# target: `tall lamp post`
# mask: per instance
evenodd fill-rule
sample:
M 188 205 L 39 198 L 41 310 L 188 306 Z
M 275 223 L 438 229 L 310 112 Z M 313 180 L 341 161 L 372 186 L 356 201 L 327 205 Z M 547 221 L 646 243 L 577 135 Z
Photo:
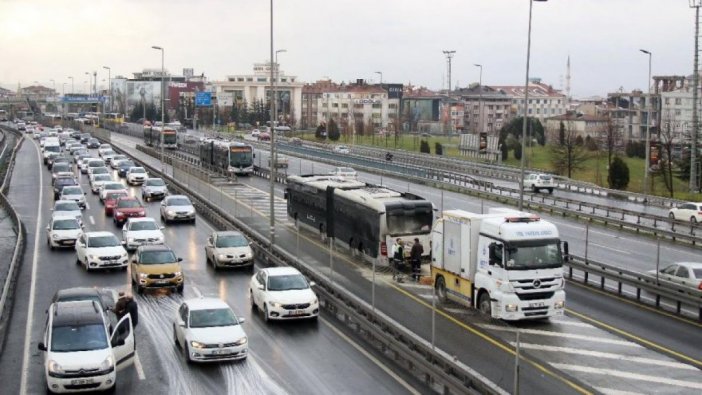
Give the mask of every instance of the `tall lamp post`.
M 483 92 L 482 83 L 482 74 L 483 68 L 481 64 L 474 64 L 474 66 L 479 67 L 480 71 L 479 76 L 479 108 L 478 127 L 476 128 L 476 132 L 481 132 L 483 128 L 482 117 L 482 90 Z
M 380 71 L 376 71 L 373 73 L 378 74 L 379 74 L 380 78 L 380 84 L 384 83 L 383 82 L 383 73 Z
M 270 0 L 270 74 L 272 95 L 271 100 L 270 122 L 271 126 L 270 141 L 270 186 L 269 184 L 270 192 L 270 226 L 269 230 L 270 248 L 272 253 L 275 240 L 275 207 L 274 202 L 275 192 L 274 185 L 275 187 L 276 170 L 275 163 L 273 162 L 275 155 L 275 143 L 276 139 L 274 127 L 275 113 L 275 103 L 276 101 L 274 96 L 275 90 L 274 37 L 273 0 Z
M 689 0 L 689 6 L 695 9 L 695 37 L 694 41 L 695 45 L 694 51 L 693 72 L 693 92 L 692 115 L 691 148 L 690 146 L 690 171 L 689 190 L 693 193 L 699 193 L 700 190 L 698 168 L 698 153 L 697 142 L 699 131 L 699 121 L 698 106 L 699 94 L 698 90 L 699 86 L 699 36 L 700 8 L 702 5 L 702 0 Z
M 161 58 L 162 62 L 161 67 L 161 124 L 161 130 L 159 138 L 160 142 L 160 153 L 161 169 L 163 173 L 165 173 L 164 154 L 164 139 L 165 117 L 165 110 L 164 85 L 165 81 L 164 79 L 165 75 L 164 62 L 164 54 L 165 52 L 163 48 L 159 46 L 152 46 L 153 49 L 161 51 Z
M 66 77 L 71 80 L 71 94 L 75 93 L 74 92 L 74 77 L 70 76 Z
M 383 123 L 382 109 L 382 105 L 381 108 L 381 127 L 383 130 L 384 135 L 385 133 L 386 148 L 387 146 L 387 135 L 386 126 L 384 122 Z M 378 74 L 379 74 L 380 78 L 380 83 L 382 86 L 383 80 L 383 73 L 380 71 L 376 71 L 373 73 Z M 374 134 L 372 135 L 375 135 L 375 132 L 373 132 Z
M 277 103 L 277 97 L 276 93 L 277 93 L 276 87 L 277 81 L 280 77 L 279 78 L 279 73 L 278 54 L 287 52 L 286 49 L 280 49 L 275 51 L 275 68 L 276 66 L 275 73 L 276 77 L 273 86 L 273 96 L 274 94 L 276 105 Z M 284 119 L 285 113 L 284 103 L 283 106 L 283 110 L 282 108 L 283 117 Z M 277 113 L 275 113 L 275 119 L 277 122 Z
M 89 76 L 88 87 L 88 94 L 91 94 L 92 92 L 92 74 L 89 72 L 85 72 L 85 74 Z
M 653 110 L 651 90 L 651 75 L 652 53 L 649 51 L 644 49 L 640 49 L 640 52 L 648 55 L 648 83 L 647 81 L 648 89 L 648 93 L 647 106 L 649 110 L 646 119 L 645 154 L 644 177 L 644 186 L 643 190 L 644 196 L 644 202 L 647 202 L 649 190 L 649 180 L 650 158 L 650 127 Z
M 520 190 L 518 208 L 520 211 L 523 209 L 524 191 L 525 164 L 526 142 L 528 115 L 528 95 L 529 75 L 530 53 L 531 36 L 532 14 L 533 1 L 544 2 L 548 0 L 530 0 L 529 9 L 528 31 L 527 50 L 525 85 L 523 124 L 522 131 L 521 159 L 520 162 L 520 185 L 519 192 Z M 517 379 L 515 378 L 515 383 Z
M 113 108 L 112 101 L 113 100 L 112 95 L 111 75 L 111 68 L 107 66 L 103 66 L 103 69 L 106 69 L 108 72 L 109 100 L 109 110 L 110 112 L 114 111 L 111 109 Z

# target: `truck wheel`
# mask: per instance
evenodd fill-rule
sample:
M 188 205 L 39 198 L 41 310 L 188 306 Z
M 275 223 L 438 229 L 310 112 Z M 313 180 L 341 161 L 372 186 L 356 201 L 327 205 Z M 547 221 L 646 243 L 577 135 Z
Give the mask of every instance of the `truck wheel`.
M 553 188 L 548 188 L 548 193 L 551 194 L 553 193 Z
M 436 293 L 441 303 L 445 303 L 448 301 L 445 280 L 443 276 L 437 276 L 436 281 L 435 287 Z
M 537 193 L 539 192 L 539 189 L 534 185 L 532 185 L 532 192 Z
M 478 307 L 481 313 L 486 314 L 489 318 L 491 315 L 491 305 L 490 298 L 488 292 L 481 292 L 478 301 Z

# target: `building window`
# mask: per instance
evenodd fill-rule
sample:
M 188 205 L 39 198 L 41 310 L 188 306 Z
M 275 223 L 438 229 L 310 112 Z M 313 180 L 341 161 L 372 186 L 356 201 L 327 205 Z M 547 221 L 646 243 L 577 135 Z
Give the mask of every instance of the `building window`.
M 378 103 L 374 103 L 373 105 L 372 103 L 372 108 L 375 109 L 380 109 L 382 108 L 382 104 Z
M 340 107 L 344 108 L 348 108 L 348 103 L 342 103 L 342 106 Z
M 253 80 L 253 78 L 251 77 L 247 77 L 246 80 L 248 82 L 252 82 Z
M 680 98 L 676 98 L 675 101 L 675 105 L 681 105 L 682 103 L 682 99 Z
M 681 111 L 680 109 L 676 109 L 675 111 L 675 115 L 677 116 L 681 115 Z
M 257 77 L 257 82 L 267 82 L 267 78 L 263 77 Z
M 338 108 L 338 103 L 332 103 L 332 108 Z

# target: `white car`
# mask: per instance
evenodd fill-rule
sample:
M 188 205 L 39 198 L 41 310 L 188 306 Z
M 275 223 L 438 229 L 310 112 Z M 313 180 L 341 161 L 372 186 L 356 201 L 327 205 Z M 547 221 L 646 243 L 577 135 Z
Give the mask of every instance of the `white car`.
M 338 145 L 333 148 L 333 152 L 344 154 L 348 154 L 350 153 L 350 149 L 347 146 L 343 145 Z
M 255 129 L 251 131 L 251 137 L 257 138 L 259 137 L 261 132 L 260 131 L 259 129 Z
M 104 183 L 109 182 L 113 182 L 113 181 L 112 177 L 108 174 L 97 174 L 95 175 L 91 175 L 90 183 L 92 192 L 96 194 L 99 192 L 99 189 Z
M 62 190 L 60 195 L 59 200 L 71 200 L 76 202 L 78 206 L 82 209 L 86 209 L 86 202 L 85 193 L 80 186 L 65 186 Z
M 89 169 L 92 168 L 101 168 L 106 167 L 105 161 L 101 159 L 94 159 L 87 161 L 87 167 L 83 168 L 80 170 L 84 173 L 89 174 Z
M 135 356 L 135 341 L 131 316 L 127 313 L 115 326 L 111 333 L 107 329 L 112 327 L 109 320 L 96 301 L 82 300 L 52 303 L 47 311 L 46 324 L 42 340 L 38 345 L 38 349 L 44 352 L 44 368 L 47 387 L 47 393 L 57 393 L 87 391 L 108 391 L 115 389 L 117 372 L 132 364 Z
M 160 208 L 160 216 L 162 221 L 166 223 L 173 221 L 190 221 L 195 223 L 196 219 L 196 212 L 194 207 L 187 196 L 183 195 L 168 195 L 162 202 Z
M 683 203 L 671 209 L 670 210 L 668 215 L 671 219 L 683 221 L 688 221 L 694 224 L 702 222 L 702 203 L 688 202 L 687 203 Z
M 163 244 L 165 241 L 165 237 L 162 231 L 163 227 L 158 224 L 153 218 L 147 217 L 135 217 L 133 218 L 128 218 L 122 229 L 123 240 L 123 244 L 127 250 L 134 250 L 142 245 L 153 244 Z
M 106 150 L 102 152 L 101 157 L 106 163 L 110 163 L 116 154 L 114 151 L 110 150 Z
M 100 187 L 99 192 L 99 197 L 101 201 L 104 201 L 108 193 L 112 193 L 120 191 L 128 192 L 126 186 L 120 182 L 113 181 L 111 182 L 106 182 Z
M 242 327 L 245 321 L 244 317 L 238 317 L 226 303 L 219 299 L 213 298 L 196 298 L 184 301 L 177 310 L 173 327 L 173 335 L 177 346 L 182 349 L 187 362 L 212 362 L 238 360 L 246 359 L 248 353 L 248 339 Z
M 82 225 L 82 212 L 80 208 L 76 202 L 72 200 L 57 200 L 54 204 L 52 211 L 52 216 L 67 216 L 72 217 L 78 220 Z
M 77 162 L 77 165 L 81 173 L 86 174 L 87 174 L 88 168 L 88 163 L 93 160 L 99 160 L 99 159 L 91 157 L 87 157 Z
M 236 267 L 247 266 L 253 269 L 254 261 L 254 255 L 248 239 L 241 233 L 237 231 L 216 231 L 208 238 L 205 246 L 206 262 L 212 265 L 215 270 L 224 267 Z
M 114 155 L 108 162 L 111 168 L 116 169 L 118 168 L 118 163 L 119 161 L 129 159 L 126 155 L 117 154 L 119 155 Z
M 260 310 L 263 314 L 264 320 L 281 320 L 310 318 L 315 319 L 319 316 L 319 301 L 311 287 L 315 283 L 309 283 L 306 279 L 297 269 L 290 267 L 271 267 L 262 269 L 253 276 L 250 282 L 249 294 L 252 308 Z
M 167 184 L 160 178 L 147 178 L 142 185 L 141 190 L 142 200 L 147 201 L 157 198 L 161 199 L 165 197 L 168 193 Z
M 110 151 L 112 151 L 112 148 L 110 144 L 101 144 L 98 149 L 98 155 L 101 156 L 102 156 L 103 152 Z
M 670 265 L 662 269 L 658 273 L 658 278 L 674 282 L 696 288 L 702 290 L 702 262 L 679 262 Z M 655 269 L 647 272 L 652 276 L 656 276 L 656 272 Z
M 330 175 L 347 179 L 353 179 L 353 180 L 357 179 L 357 173 L 353 168 L 349 167 L 335 167 L 330 173 Z
M 76 263 L 84 266 L 85 270 L 89 271 L 93 269 L 119 268 L 126 269 L 128 264 L 128 254 L 117 237 L 113 233 L 105 231 L 99 231 L 95 232 L 86 232 L 81 234 L 77 240 L 75 248 L 77 257 Z
M 46 228 L 47 232 L 47 243 L 52 250 L 58 247 L 74 247 L 77 239 L 82 232 L 82 228 L 80 223 L 76 218 L 69 216 L 58 215 L 51 218 Z
M 89 179 L 92 175 L 99 174 L 112 174 L 112 172 L 109 168 L 105 167 L 88 167 L 88 172 L 87 172 Z
M 126 178 L 127 184 L 132 185 L 138 185 L 143 184 L 148 177 L 148 173 L 146 171 L 143 167 L 131 167 L 127 172 Z
M 534 173 L 532 174 L 528 174 L 524 179 L 524 189 L 530 189 L 536 193 L 543 189 L 547 190 L 549 194 L 552 193 L 555 187 L 555 181 L 552 175 L 546 174 L 542 174 Z

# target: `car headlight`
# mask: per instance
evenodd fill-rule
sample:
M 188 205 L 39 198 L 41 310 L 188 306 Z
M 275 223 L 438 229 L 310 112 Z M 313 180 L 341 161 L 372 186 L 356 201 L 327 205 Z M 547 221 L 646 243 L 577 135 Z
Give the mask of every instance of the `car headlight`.
M 281 308 L 282 306 L 282 304 L 277 302 L 269 302 L 269 304 L 273 307 L 277 308 Z
M 248 341 L 247 337 L 244 337 L 240 339 L 237 341 L 233 343 L 236 345 L 243 345 L 247 343 Z
M 227 256 L 224 254 L 218 254 L 218 259 L 222 260 L 227 259 Z
M 518 311 L 518 306 L 515 304 L 506 304 L 505 307 L 505 311 L 508 312 L 514 312 Z
M 111 370 L 113 367 L 113 361 L 112 356 L 108 356 L 100 365 L 99 369 L 103 371 L 107 370 Z
M 554 309 L 563 309 L 565 306 L 565 301 L 561 300 L 554 302 Z
M 52 234 L 52 239 L 57 239 L 60 237 L 56 234 Z
M 170 215 L 174 215 L 175 213 L 175 211 L 171 210 L 167 210 L 167 214 Z
M 207 346 L 203 343 L 195 341 L 190 341 L 191 347 L 198 349 L 202 349 L 206 347 Z
M 133 243 L 135 240 L 136 239 L 132 237 L 128 237 L 127 240 L 128 243 Z
M 500 291 L 508 293 L 514 293 L 515 291 L 512 285 L 509 281 L 503 281 L 498 280 L 496 283 Z
M 91 260 L 96 260 L 97 258 L 97 256 L 95 255 L 88 255 L 88 258 Z
M 126 252 L 124 252 L 121 256 L 122 259 L 127 259 L 128 257 L 128 253 Z
M 148 275 L 147 273 L 137 273 L 139 274 L 139 278 L 144 279 L 145 279 L 149 276 Z
M 54 360 L 50 360 L 48 363 L 48 370 L 53 373 L 64 373 L 64 369 L 55 361 Z
M 176 277 L 180 277 L 182 274 L 182 272 L 180 271 L 176 271 L 175 273 L 174 271 L 174 276 Z
M 312 302 L 311 304 L 313 305 L 317 305 L 319 301 L 318 302 L 318 298 L 315 297 L 315 298 Z

